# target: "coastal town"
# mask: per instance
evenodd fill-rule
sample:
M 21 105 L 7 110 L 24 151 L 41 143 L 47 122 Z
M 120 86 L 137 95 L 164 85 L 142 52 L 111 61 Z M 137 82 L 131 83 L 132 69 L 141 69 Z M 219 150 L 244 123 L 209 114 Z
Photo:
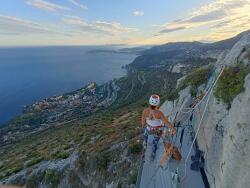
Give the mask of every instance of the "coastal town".
M 36 117 L 42 117 L 43 121 L 44 122 L 40 122 L 38 126 L 30 125 L 32 124 L 26 123 L 23 127 L 23 131 L 20 131 L 20 127 L 18 130 L 9 130 L 1 133 L 3 139 L 1 141 L 2 144 L 11 142 L 35 132 L 41 131 L 48 128 L 52 125 L 59 124 L 68 120 L 72 120 L 72 117 L 78 118 L 81 117 L 86 117 L 90 114 L 100 109 L 105 108 L 111 105 L 116 101 L 120 87 L 116 83 L 116 79 L 105 84 L 99 86 L 93 82 L 90 83 L 86 86 L 78 90 L 66 94 L 55 96 L 50 97 L 34 103 L 30 105 L 24 106 L 23 113 L 29 116 L 36 115 Z

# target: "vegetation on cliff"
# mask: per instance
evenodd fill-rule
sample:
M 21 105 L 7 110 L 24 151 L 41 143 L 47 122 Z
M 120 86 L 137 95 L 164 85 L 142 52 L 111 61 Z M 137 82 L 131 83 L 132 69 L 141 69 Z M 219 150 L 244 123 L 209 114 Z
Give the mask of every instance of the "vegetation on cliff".
M 250 71 L 249 67 L 246 67 L 242 65 L 238 65 L 234 66 L 226 67 L 220 78 L 216 86 L 214 93 L 215 97 L 220 100 L 224 102 L 227 106 L 229 109 L 231 106 L 231 104 L 234 98 L 239 94 L 244 91 L 244 82 L 246 75 L 250 73 Z
M 211 74 L 212 70 L 212 66 L 211 65 L 207 65 L 209 66 L 206 66 L 194 69 L 191 73 L 190 72 L 182 82 L 179 87 L 180 90 L 185 88 L 189 86 L 191 86 L 191 95 L 194 96 L 196 95 L 198 91 L 198 87 L 203 84 L 206 84 Z

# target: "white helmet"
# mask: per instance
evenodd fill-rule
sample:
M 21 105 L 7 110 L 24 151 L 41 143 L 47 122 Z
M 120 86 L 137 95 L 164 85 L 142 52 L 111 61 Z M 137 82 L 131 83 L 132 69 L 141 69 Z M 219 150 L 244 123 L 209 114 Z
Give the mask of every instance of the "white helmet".
M 158 95 L 154 94 L 153 96 L 152 94 L 149 100 L 149 104 L 153 106 L 158 106 L 160 103 L 160 97 Z

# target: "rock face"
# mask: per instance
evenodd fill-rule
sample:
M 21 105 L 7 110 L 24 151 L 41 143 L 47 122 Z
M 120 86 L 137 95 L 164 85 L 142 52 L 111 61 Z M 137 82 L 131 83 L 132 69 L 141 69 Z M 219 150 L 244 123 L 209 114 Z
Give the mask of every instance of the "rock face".
M 250 95 L 250 73 L 246 76 L 244 86 L 245 90 L 237 96 L 234 99 L 229 110 L 227 109 L 226 105 L 216 99 L 212 92 L 207 107 L 203 120 L 199 130 L 198 127 L 202 113 L 204 110 L 206 99 L 201 103 L 200 110 L 201 114 L 194 110 L 194 119 L 193 123 L 194 133 L 198 130 L 197 143 L 200 150 L 204 151 L 205 164 L 204 168 L 211 188 L 242 188 L 249 187 L 250 183 L 250 160 Z M 246 33 L 234 46 L 229 52 L 226 51 L 220 55 L 216 64 L 217 70 L 216 69 L 217 76 L 221 69 L 221 65 L 233 65 L 240 62 L 250 66 L 249 52 L 250 40 L 250 33 Z M 179 93 L 179 99 L 172 101 L 166 101 L 161 108 L 170 118 L 170 121 L 181 122 L 181 126 L 186 123 L 182 122 L 191 114 L 185 113 L 184 109 L 190 107 L 191 101 L 191 97 L 188 93 L 189 89 L 187 88 Z M 213 84 L 215 77 L 209 80 L 207 88 Z
M 246 90 L 235 98 L 229 111 L 226 108 L 223 104 L 218 103 L 216 99 L 212 96 L 210 100 L 207 112 L 198 135 L 198 142 L 199 148 L 205 152 L 205 157 L 206 163 L 205 167 L 208 179 L 211 187 L 246 187 L 250 184 L 249 173 L 250 164 L 249 160 L 250 152 L 250 144 L 249 140 L 250 134 L 250 84 L 250 75 L 248 75 L 245 80 L 245 86 Z
M 250 74 L 245 79 L 245 83 L 244 85 L 245 91 L 239 94 L 233 101 L 230 110 L 227 110 L 225 105 L 223 103 L 219 103 L 216 98 L 212 95 L 210 99 L 206 113 L 199 132 L 197 140 L 199 148 L 205 152 L 205 162 L 206 160 L 205 170 L 211 187 L 223 188 L 230 187 L 249 187 L 250 181 L 250 172 L 249 174 L 250 163 L 249 159 L 250 155 L 250 115 Z M 250 43 L 250 34 L 248 33 L 241 38 L 241 39 L 226 56 L 224 60 L 219 63 L 221 64 L 228 65 L 232 65 L 239 62 L 244 62 L 244 64 L 249 64 L 249 59 L 245 59 L 245 52 L 244 48 L 248 47 Z
M 182 68 L 186 66 L 180 63 L 179 63 L 175 65 L 174 65 L 172 69 L 172 72 L 176 73 L 180 73 Z

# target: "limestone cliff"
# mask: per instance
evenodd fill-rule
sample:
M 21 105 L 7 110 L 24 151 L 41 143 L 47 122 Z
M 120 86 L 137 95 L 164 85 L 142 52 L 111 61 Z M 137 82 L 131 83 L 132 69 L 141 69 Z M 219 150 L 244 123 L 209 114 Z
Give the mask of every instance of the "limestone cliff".
M 206 162 L 205 169 L 211 187 L 218 187 L 222 188 L 227 187 L 249 187 L 250 181 L 250 172 L 249 174 L 250 163 L 249 159 L 250 155 L 250 143 L 249 141 L 250 133 L 250 74 L 245 78 L 244 91 L 234 98 L 229 111 L 224 104 L 220 102 L 212 95 L 209 102 L 207 111 L 199 132 L 197 141 L 199 148 L 205 152 L 205 158 Z M 246 64 L 249 64 L 249 59 L 245 58 L 245 49 L 250 43 L 250 34 L 246 34 L 241 39 L 232 49 L 227 55 L 224 60 L 218 63 L 226 65 L 232 65 L 238 63 L 240 60 Z
M 198 130 L 197 142 L 198 148 L 204 152 L 205 164 L 204 168 L 211 188 L 240 188 L 249 187 L 250 183 L 250 175 L 249 171 L 250 167 L 250 140 L 249 142 L 250 134 L 250 73 L 245 78 L 244 91 L 237 95 L 232 101 L 230 109 L 222 102 L 219 101 L 214 95 L 212 90 L 210 99 L 208 96 L 201 104 L 199 110 L 194 110 L 193 131 L 194 129 L 194 136 L 197 130 Z M 226 66 L 241 63 L 249 67 L 250 62 L 249 57 L 250 33 L 246 33 L 234 46 L 229 52 L 224 52 L 220 57 L 215 65 L 216 68 L 214 78 L 209 79 L 207 86 L 200 86 L 200 89 L 210 88 L 221 70 L 221 65 Z M 191 96 L 188 93 L 189 88 L 187 88 L 180 92 L 178 100 L 172 101 L 167 101 L 163 104 L 162 108 L 172 121 L 179 122 L 183 125 L 190 114 L 186 113 L 183 113 L 184 109 L 190 107 L 192 100 Z M 205 102 L 209 99 L 205 114 L 199 130 L 198 126 L 200 122 L 201 115 L 204 111 Z

